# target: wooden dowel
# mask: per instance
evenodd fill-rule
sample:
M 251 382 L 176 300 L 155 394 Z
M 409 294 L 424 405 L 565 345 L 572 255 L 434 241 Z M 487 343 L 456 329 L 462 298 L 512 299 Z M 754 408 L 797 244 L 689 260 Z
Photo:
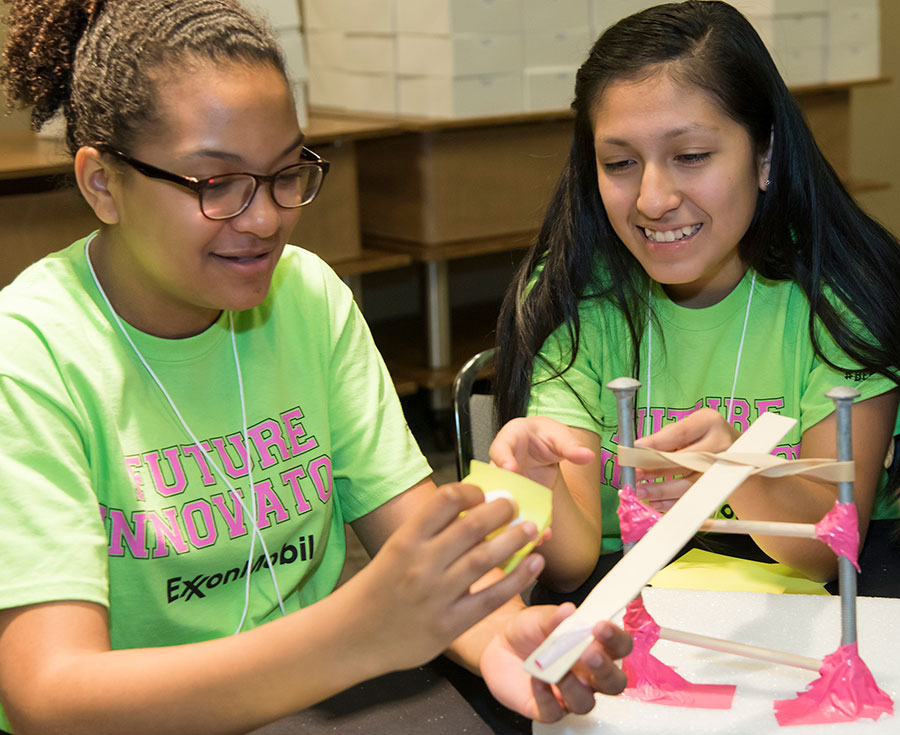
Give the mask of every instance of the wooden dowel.
M 706 636 L 660 627 L 660 634 L 661 639 L 755 659 L 814 671 L 818 671 L 822 665 L 822 661 L 812 658 Z
M 721 533 L 741 533 L 817 539 L 814 524 L 759 521 L 749 521 L 718 519 L 709 519 L 701 527 L 702 531 Z

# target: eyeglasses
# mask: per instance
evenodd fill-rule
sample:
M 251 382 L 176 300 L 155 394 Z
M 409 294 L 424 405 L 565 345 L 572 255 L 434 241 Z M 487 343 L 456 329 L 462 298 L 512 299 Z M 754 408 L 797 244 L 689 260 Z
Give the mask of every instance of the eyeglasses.
M 202 215 L 212 220 L 224 220 L 238 216 L 248 208 L 261 183 L 267 184 L 274 202 L 280 207 L 288 209 L 298 208 L 309 204 L 319 192 L 325 177 L 330 167 L 330 163 L 308 148 L 302 146 L 301 157 L 307 159 L 285 167 L 269 175 L 263 175 L 246 172 L 224 174 L 203 179 L 179 175 L 138 160 L 101 143 L 97 148 L 124 162 L 147 177 L 164 180 L 187 188 L 197 194 Z

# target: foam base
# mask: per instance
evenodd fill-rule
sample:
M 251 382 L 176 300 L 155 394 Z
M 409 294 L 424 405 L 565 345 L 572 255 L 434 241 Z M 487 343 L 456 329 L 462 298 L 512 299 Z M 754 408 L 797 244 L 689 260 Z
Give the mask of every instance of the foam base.
M 692 682 L 738 685 L 731 710 L 706 710 L 674 707 L 597 694 L 597 706 L 587 715 L 570 715 L 554 724 L 534 723 L 533 735 L 604 735 L 724 733 L 803 735 L 807 734 L 862 735 L 900 732 L 900 718 L 897 714 L 847 723 L 782 727 L 775 721 L 774 700 L 792 698 L 819 677 L 816 672 L 762 662 L 662 640 L 653 647 L 653 654 Z M 647 609 L 660 626 L 822 659 L 839 648 L 841 631 L 839 597 L 647 588 L 643 594 Z M 871 671 L 878 686 L 892 698 L 900 710 L 900 599 L 859 598 L 857 603 L 859 655 Z

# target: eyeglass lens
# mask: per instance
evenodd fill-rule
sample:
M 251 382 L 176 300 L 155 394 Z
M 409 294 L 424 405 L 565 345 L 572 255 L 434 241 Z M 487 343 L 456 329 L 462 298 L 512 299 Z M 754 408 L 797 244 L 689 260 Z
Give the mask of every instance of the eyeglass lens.
M 255 192 L 256 184 L 254 177 L 244 174 L 231 174 L 209 179 L 201 194 L 201 208 L 205 216 L 214 219 L 225 219 L 239 214 L 249 203 Z M 271 183 L 270 192 L 276 204 L 285 208 L 296 208 L 309 203 L 317 194 L 323 179 L 322 171 L 317 165 L 299 164 L 280 171 Z

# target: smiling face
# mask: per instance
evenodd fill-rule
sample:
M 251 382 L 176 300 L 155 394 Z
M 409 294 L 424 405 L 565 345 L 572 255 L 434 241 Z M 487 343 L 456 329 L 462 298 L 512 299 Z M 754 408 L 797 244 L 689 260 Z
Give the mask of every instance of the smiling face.
M 116 213 L 91 245 L 91 257 L 101 281 L 118 313 L 133 326 L 157 336 L 183 337 L 205 330 L 223 309 L 242 310 L 257 306 L 266 296 L 277 261 L 300 212 L 281 208 L 272 201 L 268 187 L 261 185 L 245 212 L 229 220 L 211 221 L 202 215 L 196 194 L 175 184 L 147 177 L 127 166 L 117 165 L 110 169 L 108 188 Z M 161 122 L 127 152 L 132 157 L 178 174 L 203 178 L 234 172 L 270 173 L 299 160 L 302 140 L 293 101 L 283 74 L 268 63 L 250 66 L 199 64 L 166 69 L 157 76 L 157 113 Z
M 593 124 L 599 191 L 612 228 L 651 278 L 663 284 L 671 298 L 684 306 L 701 307 L 718 302 L 732 290 L 747 269 L 738 256 L 738 246 L 751 221 L 760 189 L 764 189 L 768 169 L 764 153 L 758 153 L 746 129 L 727 115 L 708 93 L 696 87 L 676 83 L 664 70 L 642 81 L 618 81 L 607 86 L 594 109 Z

